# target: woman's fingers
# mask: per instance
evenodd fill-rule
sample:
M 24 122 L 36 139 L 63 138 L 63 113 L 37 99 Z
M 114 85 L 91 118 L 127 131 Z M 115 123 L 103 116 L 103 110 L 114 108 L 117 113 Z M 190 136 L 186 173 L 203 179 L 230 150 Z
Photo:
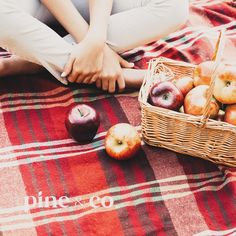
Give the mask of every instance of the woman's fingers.
M 88 83 L 89 84 L 95 83 L 99 78 L 99 75 L 96 74 L 92 76 Z
M 97 79 L 96 82 L 96 87 L 100 89 L 101 89 L 102 85 L 102 81 L 99 79 Z
M 70 81 L 72 83 L 76 82 L 77 83 L 85 83 L 86 79 L 88 81 L 91 77 L 93 74 L 90 72 L 86 72 L 82 70 L 81 69 L 77 62 L 74 62 L 72 70 L 68 77 L 68 81 Z
M 107 91 L 111 93 L 113 93 L 115 91 L 116 75 L 102 73 L 101 75 L 100 73 L 100 78 L 102 85 L 101 83 L 102 90 Z
M 125 83 L 122 71 L 121 69 L 118 73 L 111 72 L 110 74 L 101 74 L 97 80 L 96 79 L 96 84 L 97 88 L 102 88 L 102 90 L 107 91 L 110 93 L 114 93 L 116 89 L 116 86 L 118 85 L 120 91 L 124 90 L 125 86 Z M 116 84 L 117 82 L 117 85 Z
M 123 91 L 125 88 L 125 82 L 123 74 L 122 74 L 118 77 L 117 82 L 118 86 L 120 91 Z
M 76 82 L 77 79 L 79 75 L 78 71 L 76 71 L 73 67 L 71 74 L 70 72 L 69 76 L 67 76 L 68 81 L 72 83 Z
M 102 79 L 102 89 L 105 91 L 107 91 L 109 87 L 108 88 L 109 84 L 109 80 L 106 78 L 107 79 Z
M 91 81 L 94 75 L 92 74 L 88 74 L 88 75 L 84 77 L 82 83 L 85 84 L 91 84 Z
M 116 88 L 116 80 L 117 79 L 113 78 L 109 80 L 108 92 L 110 93 L 114 93 Z
M 80 72 L 76 80 L 76 83 L 84 83 L 84 79 L 85 81 L 86 79 L 88 76 L 88 75 Z
M 72 72 L 73 68 L 74 60 L 76 60 L 72 57 L 70 57 L 65 67 L 64 66 L 64 70 L 62 74 L 61 75 L 62 78 L 64 78 L 68 77 L 71 72 Z
M 131 63 L 127 61 L 121 57 L 119 55 L 119 61 L 122 68 L 133 68 L 134 67 L 134 63 Z
M 91 78 L 92 77 L 87 77 L 83 80 L 83 84 L 90 84 Z

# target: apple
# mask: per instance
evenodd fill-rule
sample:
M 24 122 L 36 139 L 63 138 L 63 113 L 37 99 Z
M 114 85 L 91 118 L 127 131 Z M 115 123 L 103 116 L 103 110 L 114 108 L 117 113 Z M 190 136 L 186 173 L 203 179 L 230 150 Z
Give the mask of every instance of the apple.
M 227 106 L 225 113 L 224 121 L 230 124 L 235 125 L 236 125 L 236 104 L 232 105 Z
M 139 135 L 135 128 L 131 125 L 126 123 L 121 123 L 113 126 L 109 129 L 105 138 L 105 148 L 108 155 L 113 158 L 119 160 L 125 160 L 133 157 L 137 153 L 141 146 L 141 140 Z
M 88 105 L 84 104 L 78 104 L 70 109 L 65 120 L 65 125 L 68 132 L 72 138 L 73 138 L 78 142 L 83 143 L 87 143 L 92 141 L 96 134 L 99 126 L 100 124 L 100 120 L 99 115 L 96 111 L 95 109 Z
M 219 69 L 217 74 L 216 77 L 214 91 L 213 93 L 216 99 L 220 102 L 224 104 L 232 104 L 236 103 L 236 66 L 228 65 L 222 65 Z
M 185 113 L 193 115 L 199 116 L 203 115 L 204 108 L 207 101 L 207 95 L 209 87 L 210 86 L 204 85 L 200 85 L 191 90 L 186 96 L 184 102 L 184 109 Z M 218 103 L 213 97 L 212 100 L 210 104 L 210 117 L 212 118 L 216 118 L 219 112 L 220 108 L 219 104 Z
M 151 89 L 148 100 L 150 104 L 155 106 L 164 108 L 172 110 L 179 110 L 183 103 L 184 98 L 182 92 L 170 81 L 163 81 L 165 82 L 160 82 L 154 85 Z
M 194 71 L 194 85 L 195 87 L 201 85 L 210 85 L 211 79 L 211 75 L 213 74 L 214 66 L 214 61 L 205 61 L 207 62 L 203 62 L 198 65 L 197 66 Z
M 183 96 L 186 96 L 189 91 L 193 89 L 194 85 L 194 83 L 192 82 L 194 82 L 193 78 L 186 76 L 175 80 L 174 81 L 175 86 L 182 92 Z

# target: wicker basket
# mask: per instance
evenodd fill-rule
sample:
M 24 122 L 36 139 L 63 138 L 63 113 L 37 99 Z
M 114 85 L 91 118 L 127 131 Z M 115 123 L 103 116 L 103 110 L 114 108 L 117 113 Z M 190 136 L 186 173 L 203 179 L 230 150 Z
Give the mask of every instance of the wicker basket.
M 142 116 L 142 133 L 144 141 L 149 145 L 161 147 L 180 153 L 189 155 L 205 159 L 215 163 L 229 166 L 236 167 L 236 127 L 227 123 L 209 119 L 209 109 L 214 87 L 214 82 L 217 68 L 221 60 L 222 49 L 224 44 L 223 41 L 223 32 L 221 32 L 217 45 L 214 58 L 215 62 L 215 69 L 212 75 L 212 79 L 208 94 L 207 102 L 202 116 L 194 116 L 161 108 L 155 107 L 151 105 L 147 102 L 148 96 L 150 89 L 157 79 L 162 79 L 174 77 L 177 78 L 181 76 L 193 76 L 195 65 L 183 62 L 179 62 L 164 58 L 154 59 L 149 63 L 149 67 L 139 94 L 139 101 L 141 106 Z

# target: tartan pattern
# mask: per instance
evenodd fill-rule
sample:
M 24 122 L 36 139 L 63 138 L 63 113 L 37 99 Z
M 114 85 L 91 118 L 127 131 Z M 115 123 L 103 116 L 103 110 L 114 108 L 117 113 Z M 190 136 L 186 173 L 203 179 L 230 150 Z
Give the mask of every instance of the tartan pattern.
M 134 159 L 124 162 L 118 162 L 109 158 L 105 152 L 103 143 L 106 132 L 111 126 L 119 122 L 128 122 L 140 129 L 140 111 L 137 99 L 137 92 L 129 92 L 125 94 L 111 95 L 101 92 L 92 87 L 79 86 L 65 87 L 47 74 L 15 77 L 0 80 L 0 132 L 0 236 L 67 235 L 172 235 L 236 235 L 236 173 L 234 169 L 215 165 L 199 159 L 181 155 L 165 150 L 142 145 L 142 149 Z M 127 52 L 124 56 L 135 62 L 137 67 L 144 68 L 150 58 L 160 56 L 197 63 L 211 58 L 219 30 L 223 28 L 227 29 L 227 44 L 224 57 L 235 59 L 236 29 L 236 10 L 231 2 L 204 0 L 193 0 L 191 4 L 191 13 L 190 20 L 184 28 L 157 42 Z M 69 108 L 79 102 L 85 102 L 95 107 L 101 114 L 101 125 L 95 138 L 91 144 L 80 146 L 69 138 L 64 126 L 64 119 Z M 54 208 L 47 209 L 34 206 L 28 211 L 24 211 L 24 196 L 37 196 L 41 190 L 44 196 L 66 196 L 71 200 L 67 208 Z M 89 204 L 90 196 L 112 196 L 115 205 L 111 208 L 101 208 L 93 209 Z M 1 53 L 4 58 L 9 55 Z

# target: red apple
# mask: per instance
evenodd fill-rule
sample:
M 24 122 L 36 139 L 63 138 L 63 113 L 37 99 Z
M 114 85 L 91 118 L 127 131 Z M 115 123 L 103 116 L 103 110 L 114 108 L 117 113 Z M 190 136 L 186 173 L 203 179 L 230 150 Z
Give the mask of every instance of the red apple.
M 236 125 L 236 104 L 232 105 L 227 106 L 225 114 L 224 121 L 230 124 L 235 125 Z
M 124 123 L 120 123 L 111 127 L 107 133 L 105 140 L 105 148 L 108 155 L 113 158 L 119 160 L 123 160 L 128 159 L 134 157 L 134 156 L 140 148 L 141 146 L 141 140 L 139 135 L 135 128 L 129 124 Z
M 236 103 L 236 66 L 228 65 L 222 65 L 219 69 L 216 77 L 214 91 L 214 95 L 216 99 L 220 102 L 224 104 L 232 104 Z
M 201 116 L 203 113 L 207 98 L 207 94 L 208 92 L 209 86 L 205 85 L 200 85 L 191 90 L 186 96 L 184 102 L 184 109 L 185 113 L 198 116 Z M 212 118 L 216 118 L 219 112 L 220 108 L 220 107 L 217 101 L 213 98 L 210 104 L 210 117 Z
M 182 92 L 183 96 L 186 96 L 189 91 L 193 89 L 194 85 L 193 80 L 194 82 L 193 78 L 186 76 L 175 80 L 174 83 L 178 89 Z
M 195 68 L 194 73 L 194 86 L 205 85 L 210 85 L 211 80 L 211 76 L 213 72 L 214 68 L 214 61 L 206 61 L 201 63 Z
M 180 90 L 171 82 L 169 81 L 166 81 L 155 84 L 152 88 L 149 94 L 149 100 L 148 98 L 149 103 L 155 106 L 177 111 L 183 104 L 184 97 Z
M 100 120 L 99 115 L 95 110 L 94 108 L 85 104 L 80 104 L 71 108 L 66 118 L 65 123 L 66 128 L 71 137 L 75 139 L 78 142 L 83 143 L 87 143 L 92 141 L 96 134 L 99 126 L 100 124 Z

